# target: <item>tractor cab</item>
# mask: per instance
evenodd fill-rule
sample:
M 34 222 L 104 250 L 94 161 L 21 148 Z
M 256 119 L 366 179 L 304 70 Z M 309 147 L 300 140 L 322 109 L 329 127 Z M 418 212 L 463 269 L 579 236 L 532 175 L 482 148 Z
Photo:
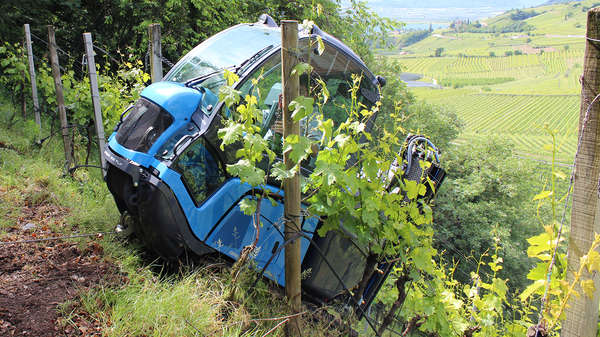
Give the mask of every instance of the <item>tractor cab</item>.
M 254 241 L 255 233 L 251 217 L 244 215 L 239 206 L 243 199 L 252 197 L 252 187 L 229 175 L 224 167 L 236 161 L 234 148 L 227 147 L 223 151 L 217 132 L 230 112 L 218 98 L 219 89 L 226 84 L 225 71 L 229 70 L 240 77 L 234 88 L 246 95 L 255 95 L 263 115 L 261 126 L 263 136 L 277 140 L 281 106 L 281 31 L 272 18 L 264 14 L 257 23 L 236 25 L 207 39 L 182 58 L 162 80 L 144 89 L 139 100 L 123 114 L 105 149 L 108 166 L 106 182 L 122 215 L 121 226 L 133 231 L 148 247 L 167 259 L 177 259 L 187 251 L 200 255 L 218 252 L 234 260 L 238 259 L 243 248 Z M 321 112 L 336 123 L 345 120 L 347 116 L 343 106 L 349 106 L 353 74 L 362 76 L 357 98 L 367 107 L 379 100 L 378 86 L 383 84 L 383 80 L 373 75 L 357 55 L 337 39 L 315 27 L 299 31 L 300 59 L 313 65 L 313 74 L 324 82 L 331 96 Z M 303 270 L 311 270 L 310 276 L 303 281 L 303 291 L 318 301 L 327 301 L 356 286 L 360 280 L 366 261 L 364 254 L 351 238 L 340 233 L 330 232 L 324 237 L 318 236 L 319 218 L 306 217 L 302 224 L 301 254 Z M 284 195 L 277 182 L 263 187 L 276 196 L 277 203 L 261 202 L 261 228 L 254 262 L 266 277 L 284 286 L 283 201 Z M 387 274 L 375 274 L 363 297 L 373 299 Z M 426 174 L 438 185 L 445 175 L 434 159 L 433 167 Z M 301 123 L 301 130 L 307 137 L 318 136 L 310 122 Z M 320 36 L 325 48 L 319 53 L 313 41 Z M 419 153 L 414 151 L 407 155 L 417 162 Z M 386 271 L 392 266 L 380 266 Z

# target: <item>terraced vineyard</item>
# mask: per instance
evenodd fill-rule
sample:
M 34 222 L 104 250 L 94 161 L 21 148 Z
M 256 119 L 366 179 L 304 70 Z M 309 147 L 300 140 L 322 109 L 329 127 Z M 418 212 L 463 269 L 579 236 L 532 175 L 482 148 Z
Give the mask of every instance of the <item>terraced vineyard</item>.
M 479 31 L 464 27 L 460 21 L 452 28 L 435 30 L 426 38 L 395 53 L 386 53 L 387 57 L 396 58 L 404 67 L 404 71 L 423 75 L 422 81 L 432 82 L 437 85 L 410 88 L 417 98 L 455 112 L 466 124 L 458 142 L 466 142 L 475 138 L 496 136 L 511 140 L 515 143 L 515 149 L 520 155 L 548 160 L 550 156 L 543 147 L 553 141 L 544 129 L 545 124 L 560 135 L 559 161 L 571 164 L 576 149 L 581 87 L 579 80 L 582 71 L 585 41 L 585 14 L 588 9 L 597 6 L 597 0 L 583 0 L 579 2 L 550 5 L 533 8 L 537 15 L 515 21 L 511 16 L 514 12 L 508 12 L 481 22 Z M 522 24 L 528 28 L 522 30 L 494 31 L 489 27 L 513 27 Z
M 439 80 L 450 77 L 471 78 L 527 78 L 545 76 L 570 76 L 570 72 L 576 69 L 581 69 L 583 57 L 583 49 L 567 50 L 537 54 L 514 55 L 505 57 L 476 56 L 468 57 L 458 57 L 454 56 L 437 58 L 431 57 L 407 58 L 409 57 L 398 58 L 408 72 L 422 73 L 427 78 Z
M 514 141 L 516 151 L 521 154 L 538 158 L 547 159 L 549 154 L 543 152 L 544 145 L 551 144 L 552 140 L 545 130 L 544 126 L 557 131 L 561 135 L 559 157 L 560 161 L 567 163 L 571 162 L 576 146 L 580 99 L 579 95 L 533 95 L 482 93 L 478 90 L 472 89 L 445 89 L 439 90 L 415 89 L 414 93 L 428 102 L 442 106 L 457 113 L 465 123 L 465 130 L 459 138 L 459 142 L 469 141 L 470 139 L 494 135 Z
M 578 116 L 579 96 L 512 95 L 502 94 L 474 94 L 463 96 L 456 100 L 446 102 L 446 105 L 451 106 L 458 111 L 465 122 L 468 130 L 480 133 L 503 133 L 508 132 L 516 134 L 541 135 L 545 134 L 543 128 L 545 124 L 552 129 L 556 129 L 563 133 L 572 132 L 577 126 Z
M 559 156 L 562 161 L 570 161 L 572 155 L 575 151 L 580 99 L 578 95 L 524 95 L 464 93 L 451 99 L 446 96 L 442 96 L 437 99 L 430 97 L 427 101 L 433 103 L 441 104 L 458 113 L 465 122 L 465 131 L 461 136 L 461 141 L 467 141 L 472 138 L 485 136 L 493 134 L 513 140 L 516 146 L 516 150 L 521 153 L 538 157 L 546 157 L 547 155 L 540 152 L 545 144 L 551 143 L 551 139 L 544 129 L 544 125 L 559 132 L 564 137 L 560 140 L 562 144 Z

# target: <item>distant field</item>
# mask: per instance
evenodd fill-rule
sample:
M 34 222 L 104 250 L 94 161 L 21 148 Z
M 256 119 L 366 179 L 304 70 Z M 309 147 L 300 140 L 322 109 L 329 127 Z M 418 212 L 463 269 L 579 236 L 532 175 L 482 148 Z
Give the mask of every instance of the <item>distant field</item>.
M 509 94 L 512 87 L 517 93 L 523 93 L 523 88 L 529 93 L 558 94 L 574 94 L 579 92 L 578 77 L 582 70 L 583 56 L 583 50 L 579 49 L 573 50 L 564 50 L 539 54 L 518 55 L 495 57 L 458 57 L 454 56 L 444 57 L 420 57 L 416 58 L 406 57 L 396 57 L 402 64 L 407 72 L 420 73 L 425 77 L 440 82 L 447 78 L 475 79 L 484 78 L 511 78 L 515 79 L 516 83 L 503 85 L 496 89 Z M 532 78 L 537 85 L 545 85 L 545 88 L 531 90 L 532 83 L 528 83 Z M 546 82 L 554 83 L 548 86 Z M 477 81 L 473 81 L 476 86 Z
M 444 89 L 440 90 L 422 89 L 414 89 L 413 92 L 419 97 L 433 104 L 442 105 L 458 114 L 465 122 L 465 131 L 458 141 L 467 141 L 474 138 L 493 134 L 513 140 L 516 146 L 516 151 L 522 154 L 543 158 L 548 157 L 549 154 L 543 152 L 543 145 L 551 143 L 551 138 L 544 129 L 544 125 L 556 131 L 561 135 L 560 141 L 562 145 L 559 155 L 559 159 L 564 162 L 570 162 L 575 151 L 579 111 L 580 97 L 576 95 L 525 95 L 503 94 L 483 94 L 473 90 Z
M 483 21 L 482 27 L 509 25 L 516 22 L 527 23 L 528 30 L 518 32 L 496 33 L 479 33 L 459 31 L 451 28 L 433 31 L 429 37 L 400 50 L 389 50 L 384 54 L 399 61 L 404 67 L 404 71 L 423 75 L 422 80 L 441 85 L 444 89 L 420 88 L 410 88 L 416 97 L 430 103 L 439 105 L 456 112 L 465 122 L 465 129 L 457 142 L 467 142 L 472 139 L 494 135 L 514 141 L 516 150 L 520 155 L 548 160 L 551 155 L 543 150 L 545 144 L 551 144 L 551 138 L 544 130 L 545 125 L 558 131 L 560 144 L 559 161 L 570 164 L 576 149 L 581 87 L 579 81 L 582 72 L 585 38 L 586 10 L 595 5 L 595 0 L 585 0 L 580 2 L 539 7 L 523 10 L 527 12 L 535 11 L 536 15 L 520 21 L 511 20 L 511 12 Z M 441 57 L 434 57 L 436 49 L 441 49 Z

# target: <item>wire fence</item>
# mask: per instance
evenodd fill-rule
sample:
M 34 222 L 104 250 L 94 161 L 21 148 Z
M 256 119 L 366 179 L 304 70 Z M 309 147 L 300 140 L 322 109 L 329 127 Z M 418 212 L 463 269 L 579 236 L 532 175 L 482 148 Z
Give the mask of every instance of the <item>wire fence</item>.
M 71 167 L 67 167 L 67 172 L 71 173 L 78 168 L 90 168 L 99 167 L 88 162 L 92 149 L 90 145 L 96 143 L 95 132 L 90 132 L 91 120 L 85 125 L 72 123 L 58 127 L 60 109 L 56 109 L 58 99 L 49 98 L 56 92 L 50 93 L 47 86 L 42 86 L 42 98 L 39 102 L 39 113 L 50 125 L 50 131 L 48 135 L 39 137 L 36 141 L 37 146 L 42 146 L 66 128 L 73 143 L 75 139 L 82 139 L 87 140 L 87 151 L 84 164 L 70 163 Z M 81 80 L 89 77 L 88 63 L 85 52 L 78 53 L 63 47 L 65 45 L 69 46 L 80 45 L 80 41 L 75 42 L 64 39 L 58 34 L 54 34 L 55 42 L 53 46 L 55 50 L 59 65 L 60 78 L 54 81 L 62 80 L 64 76 L 70 72 L 74 75 L 75 80 Z M 29 31 L 32 46 L 38 45 L 33 51 L 31 57 L 39 72 L 40 64 L 47 69 L 52 65 L 46 58 L 47 51 L 42 58 L 37 55 L 40 50 L 39 46 L 43 46 L 46 50 L 51 49 L 48 39 Z M 106 62 L 111 63 L 117 70 L 125 63 L 103 46 L 101 42 L 97 41 L 91 44 L 95 55 L 102 54 Z M 65 107 L 71 116 L 70 107 L 78 105 L 82 101 L 89 98 L 80 96 L 79 91 L 76 97 L 70 97 Z M 158 62 L 172 68 L 173 63 L 163 56 Z M 25 96 L 19 97 L 14 98 L 22 99 L 25 106 Z M 68 158 L 67 154 L 69 150 L 65 148 L 65 157 Z M 101 118 L 102 114 L 98 113 L 95 118 Z M 103 125 L 101 119 L 98 125 Z M 35 76 L 37 83 L 39 77 Z M 70 80 L 69 84 L 74 83 Z

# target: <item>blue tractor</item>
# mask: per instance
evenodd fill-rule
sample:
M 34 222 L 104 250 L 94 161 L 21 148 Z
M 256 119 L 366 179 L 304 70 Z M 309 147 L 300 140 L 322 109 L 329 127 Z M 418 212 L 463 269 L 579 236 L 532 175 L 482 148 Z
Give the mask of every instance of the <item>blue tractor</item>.
M 257 23 L 236 25 L 211 37 L 193 49 L 178 62 L 162 80 L 144 89 L 139 100 L 123 114 L 104 151 L 107 162 L 106 182 L 122 215 L 121 227 L 132 231 L 141 238 L 147 247 L 167 259 L 176 259 L 188 252 L 203 255 L 217 252 L 234 260 L 238 259 L 244 247 L 254 241 L 255 233 L 251 217 L 244 215 L 239 206 L 241 200 L 252 197 L 253 189 L 227 173 L 225 166 L 235 162 L 235 148 L 220 149 L 220 140 L 216 133 L 230 112 L 218 98 L 219 88 L 225 85 L 224 70 L 236 73 L 240 80 L 233 86 L 244 95 L 256 95 L 263 114 L 262 126 L 264 137 L 280 138 L 277 126 L 281 117 L 281 31 L 273 19 L 263 14 Z M 351 237 L 332 231 L 323 237 L 317 235 L 321 220 L 307 217 L 302 222 L 303 236 L 301 246 L 302 268 L 311 270 L 310 276 L 303 280 L 303 291 L 318 302 L 326 302 L 356 286 L 361 279 L 366 259 L 364 253 Z M 300 58 L 309 59 L 314 73 L 324 81 L 331 96 L 322 112 L 337 123 L 347 118 L 341 106 L 350 99 L 349 92 L 353 73 L 363 76 L 357 97 L 365 106 L 372 106 L 379 98 L 378 86 L 384 85 L 384 78 L 374 76 L 355 53 L 337 39 L 315 27 L 299 31 Z M 276 204 L 266 201 L 261 203 L 261 229 L 254 261 L 266 277 L 284 287 L 283 223 L 283 193 L 277 181 L 264 187 L 279 198 Z M 436 149 L 427 139 L 416 136 L 408 138 L 405 156 L 412 164 L 403 168 L 405 174 L 418 179 L 423 176 L 418 161 L 427 159 L 419 149 Z M 392 265 L 380 265 L 381 273 L 375 273 L 364 292 L 362 306 L 369 306 L 388 274 Z M 443 181 L 444 171 L 438 166 L 437 154 L 429 159 L 433 164 L 425 175 L 438 185 Z M 317 53 L 311 42 L 317 35 L 321 38 L 325 47 L 322 53 Z M 310 123 L 301 124 L 302 132 L 309 136 L 313 130 Z M 308 165 L 302 169 L 305 175 L 311 169 Z M 250 80 L 261 76 L 259 83 Z M 417 144 L 429 142 L 426 148 Z

